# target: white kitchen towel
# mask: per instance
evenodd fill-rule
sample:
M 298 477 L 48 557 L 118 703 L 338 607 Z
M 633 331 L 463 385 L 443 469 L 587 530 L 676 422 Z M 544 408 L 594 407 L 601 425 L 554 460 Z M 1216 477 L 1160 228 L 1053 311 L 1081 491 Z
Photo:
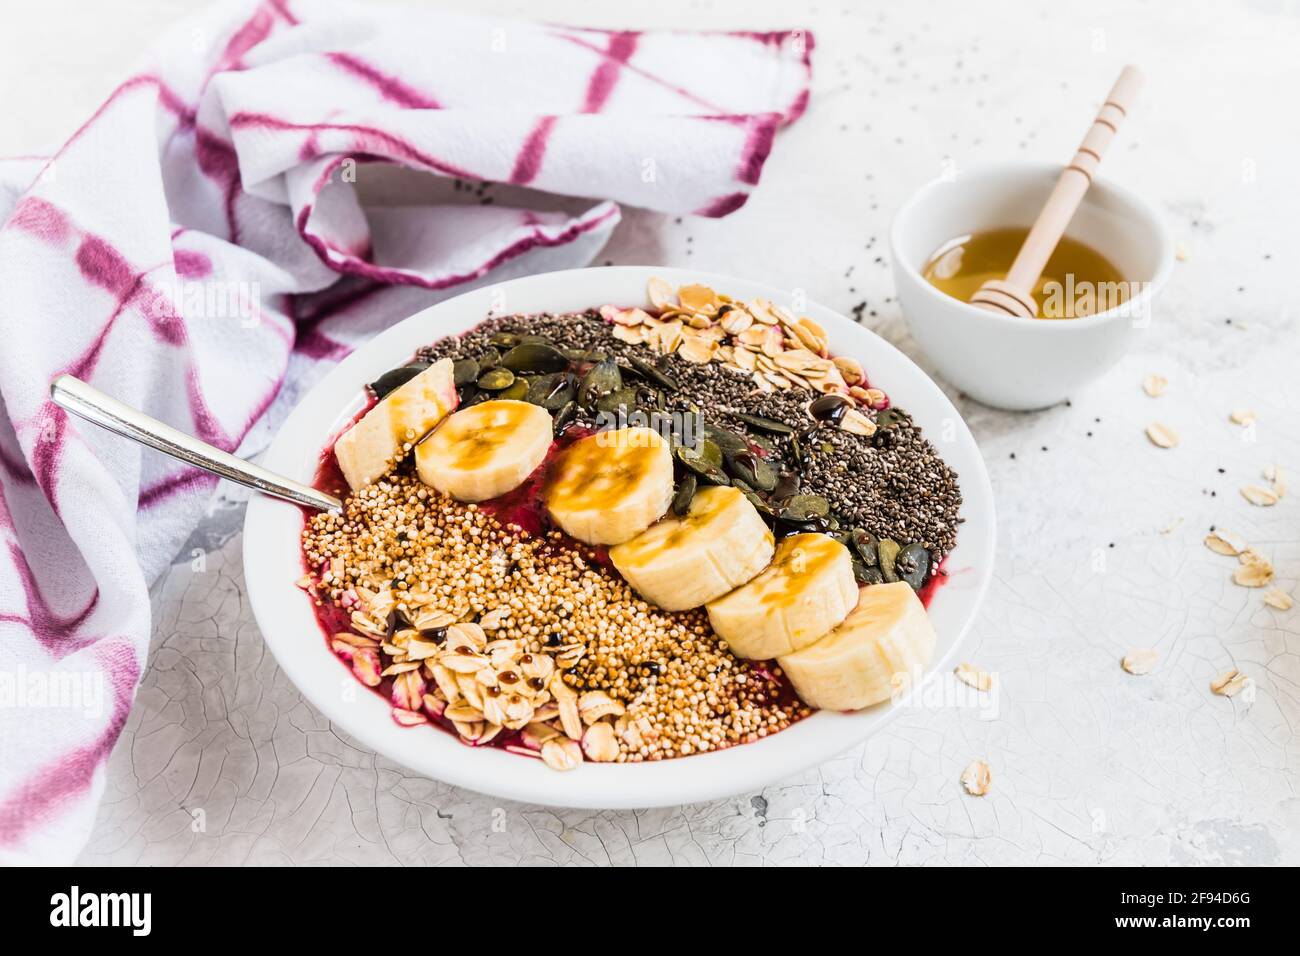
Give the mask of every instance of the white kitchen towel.
M 801 115 L 809 93 L 811 37 L 801 31 L 708 33 L 607 31 L 306 0 L 221 3 L 164 35 L 141 70 L 123 82 L 59 149 L 0 163 L 0 861 L 50 863 L 73 860 L 90 830 L 107 757 L 124 724 L 144 665 L 150 630 L 149 584 L 171 560 L 212 494 L 214 479 L 66 416 L 49 401 L 50 380 L 65 371 L 220 447 L 253 454 L 300 385 L 375 331 L 467 283 L 588 263 L 619 220 L 618 202 L 716 218 L 739 208 L 756 185 L 777 128 Z M 442 201 L 366 207 L 354 183 L 374 163 L 399 165 L 456 183 Z M 486 181 L 593 200 L 536 202 L 543 209 L 505 208 Z

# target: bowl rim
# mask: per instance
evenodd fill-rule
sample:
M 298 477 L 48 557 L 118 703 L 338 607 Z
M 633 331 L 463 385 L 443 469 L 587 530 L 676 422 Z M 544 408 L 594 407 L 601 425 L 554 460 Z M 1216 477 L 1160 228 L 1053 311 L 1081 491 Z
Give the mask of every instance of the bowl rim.
M 635 764 L 589 764 L 560 774 L 535 761 L 495 748 L 473 748 L 438 730 L 398 727 L 389 715 L 390 703 L 364 688 L 348 703 L 339 686 L 360 686 L 323 641 L 307 594 L 295 585 L 303 573 L 300 540 L 302 513 L 296 506 L 257 494 L 250 502 L 244 524 L 244 569 L 249 602 L 266 644 L 306 702 L 340 729 L 387 759 L 430 778 L 502 798 L 543 805 L 611 809 L 672 806 L 752 792 L 829 759 L 861 743 L 908 708 L 888 703 L 851 714 L 818 712 L 787 729 L 755 742 L 701 755 Z M 789 302 L 790 294 L 769 285 L 693 269 L 624 266 L 581 269 L 533 275 L 475 289 L 427 308 L 383 331 L 343 360 L 301 399 L 277 432 L 262 463 L 301 480 L 335 432 L 360 408 L 363 385 L 378 371 L 409 359 L 415 347 L 474 327 L 503 296 L 510 312 L 559 311 L 598 306 L 602 300 L 628 304 L 645 301 L 645 281 L 655 275 L 677 286 L 698 281 L 746 298 L 758 295 Z M 943 457 L 957 468 L 963 494 L 962 526 L 947 582 L 937 592 L 929 610 L 941 642 L 919 689 L 922 693 L 955 665 L 992 581 L 996 533 L 993 495 L 983 458 L 967 426 L 942 390 L 902 352 L 850 319 L 811 301 L 798 310 L 825 325 L 837 352 L 890 369 L 879 381 L 905 401 L 930 436 L 945 435 Z
M 1144 224 L 1153 231 L 1158 241 L 1157 268 L 1137 296 L 1109 310 L 1066 320 L 1026 320 L 975 306 L 947 295 L 931 285 L 901 251 L 901 232 L 918 207 L 940 189 L 967 179 L 993 176 L 1008 178 L 1036 173 L 1057 174 L 1064 168 L 1058 164 L 1040 160 L 1009 160 L 974 164 L 952 178 L 939 176 L 926 182 L 908 197 L 895 213 L 890 226 L 890 248 L 896 267 L 936 305 L 953 308 L 968 317 L 1018 327 L 1026 334 L 1059 335 L 1081 334 L 1098 326 L 1130 319 L 1134 303 L 1141 303 L 1141 312 L 1149 314 L 1153 301 L 1165 285 L 1172 271 L 1174 261 L 1172 240 L 1166 225 L 1153 204 L 1128 187 L 1101 176 L 1095 176 L 1083 201 L 1098 190 L 1111 194 L 1139 211 Z

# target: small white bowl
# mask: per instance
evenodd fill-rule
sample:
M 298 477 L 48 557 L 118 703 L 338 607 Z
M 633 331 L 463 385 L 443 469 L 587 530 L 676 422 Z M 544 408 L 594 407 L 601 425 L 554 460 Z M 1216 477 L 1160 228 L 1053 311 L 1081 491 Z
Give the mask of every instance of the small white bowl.
M 926 184 L 897 212 L 891 231 L 893 269 L 901 307 L 914 338 L 944 377 L 968 396 L 988 405 L 1009 410 L 1039 409 L 1061 402 L 1101 375 L 1125 353 L 1137 331 L 1149 325 L 1153 300 L 1165 284 L 1173 262 L 1172 243 L 1154 207 L 1129 190 L 1100 180 L 1093 182 L 1066 233 L 1102 253 L 1115 265 L 1126 281 L 1141 283 L 1138 293 L 1120 307 L 1085 317 L 1055 320 L 1024 320 L 981 309 L 946 295 L 923 278 L 922 269 L 936 249 L 955 237 L 992 228 L 1031 226 L 1059 175 L 1061 166 L 1046 163 L 1011 163 L 977 168 Z

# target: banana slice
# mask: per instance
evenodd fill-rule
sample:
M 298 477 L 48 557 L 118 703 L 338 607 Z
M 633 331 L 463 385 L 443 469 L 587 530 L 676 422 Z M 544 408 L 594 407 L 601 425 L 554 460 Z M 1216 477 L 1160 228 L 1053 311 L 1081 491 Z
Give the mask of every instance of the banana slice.
M 843 621 L 857 601 L 857 586 L 853 576 L 850 554 L 843 544 L 823 534 L 807 533 L 784 537 L 776 547 L 773 563 L 749 583 L 706 606 L 712 627 L 738 657 L 769 660 L 796 651 L 818 640 Z
M 633 539 L 610 550 L 610 558 L 617 569 L 639 594 L 662 609 L 676 611 L 701 606 L 748 582 L 769 564 L 774 552 L 774 537 L 755 508 L 737 488 L 709 487 L 696 492 L 686 516 L 665 518 Z
M 620 545 L 641 533 L 665 513 L 673 496 L 673 465 L 668 444 L 654 430 L 640 426 L 598 432 L 574 443 L 559 458 L 547 480 L 543 497 L 545 506 L 559 526 L 572 537 L 590 544 Z
M 840 626 L 818 642 L 777 659 L 801 699 L 812 707 L 841 711 L 856 710 L 889 699 L 896 688 L 895 675 L 916 675 L 928 665 L 938 639 L 923 605 L 909 584 L 900 582 L 863 587 L 857 606 Z
M 544 408 L 521 401 L 493 400 L 470 406 L 453 414 L 415 448 L 416 468 L 422 482 L 462 502 L 479 502 L 505 494 L 522 484 L 544 460 L 553 440 L 552 417 Z
M 385 473 L 395 460 L 399 459 L 458 405 L 458 398 L 453 379 L 453 362 L 449 359 L 442 359 L 387 395 L 337 439 L 334 450 L 337 462 L 350 487 L 355 490 L 374 481 Z

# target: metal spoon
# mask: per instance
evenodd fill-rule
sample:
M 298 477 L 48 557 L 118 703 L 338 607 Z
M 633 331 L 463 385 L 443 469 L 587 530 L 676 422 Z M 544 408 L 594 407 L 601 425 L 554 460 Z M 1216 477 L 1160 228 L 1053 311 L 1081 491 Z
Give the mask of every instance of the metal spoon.
M 340 511 L 343 503 L 337 498 L 234 456 L 126 405 L 75 377 L 64 374 L 51 383 L 51 399 L 65 410 L 112 432 L 229 480 L 269 495 L 322 511 Z

